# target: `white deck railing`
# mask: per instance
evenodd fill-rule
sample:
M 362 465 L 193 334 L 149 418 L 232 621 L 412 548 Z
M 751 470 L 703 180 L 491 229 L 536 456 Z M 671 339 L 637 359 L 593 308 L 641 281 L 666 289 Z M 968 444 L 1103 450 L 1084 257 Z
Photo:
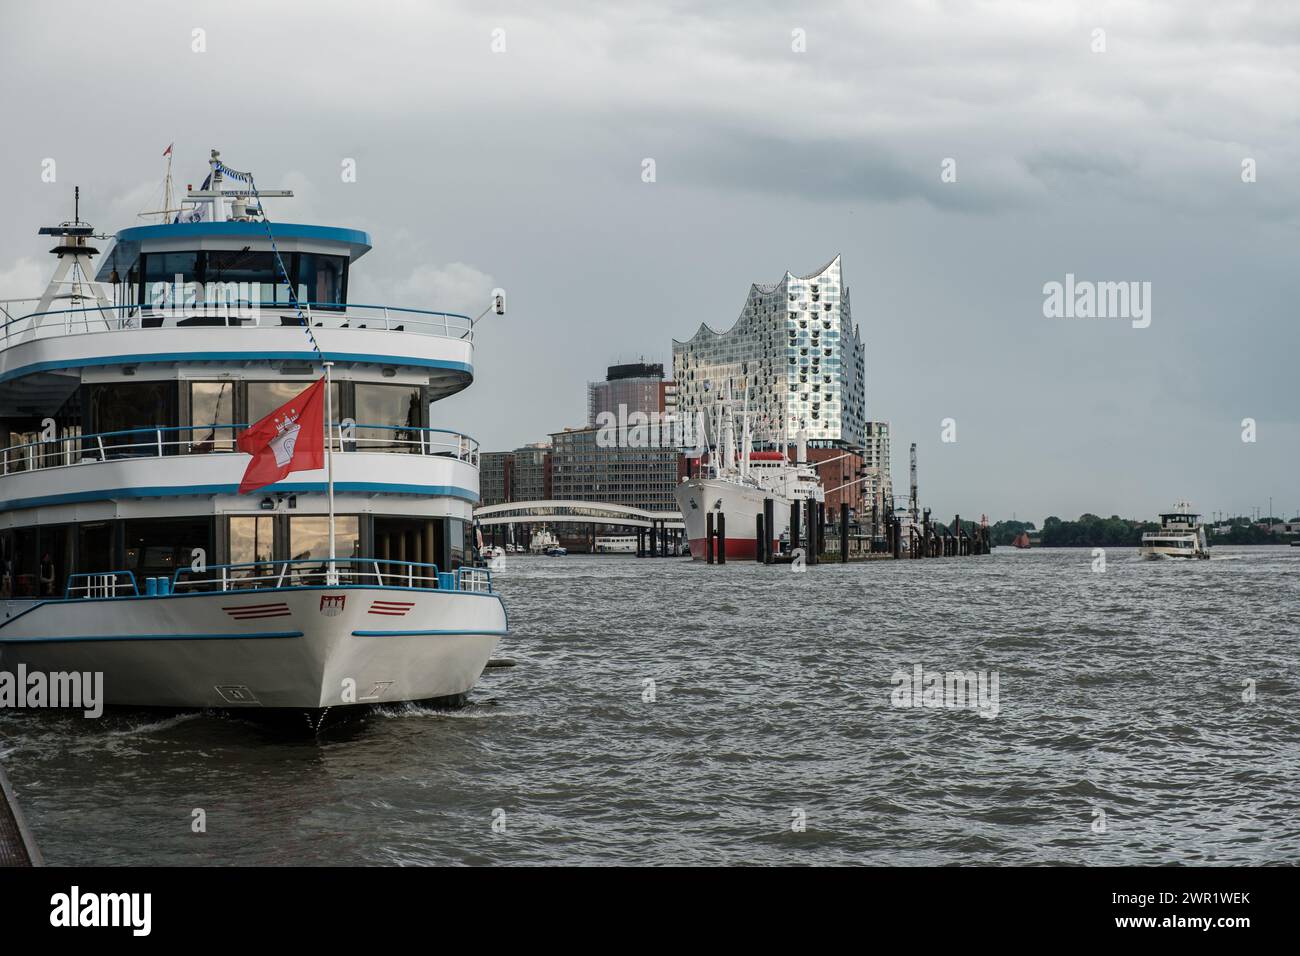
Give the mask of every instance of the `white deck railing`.
M 37 441 L 0 449 L 0 476 L 49 468 L 145 458 L 237 452 L 236 441 L 245 424 L 145 428 L 74 436 Z M 445 429 L 361 424 L 334 427 L 332 437 L 334 450 L 341 453 L 372 452 L 409 454 L 456 459 L 477 467 L 479 462 L 479 443 L 469 436 Z
M 34 340 L 95 332 L 144 333 L 158 328 L 223 327 L 259 330 L 303 327 L 303 317 L 312 328 L 372 330 L 425 335 L 473 342 L 473 320 L 461 314 L 377 305 L 355 304 L 301 303 L 302 319 L 291 305 L 228 303 L 157 308 L 135 305 L 101 307 L 96 305 L 21 314 L 36 299 L 0 300 L 0 349 Z

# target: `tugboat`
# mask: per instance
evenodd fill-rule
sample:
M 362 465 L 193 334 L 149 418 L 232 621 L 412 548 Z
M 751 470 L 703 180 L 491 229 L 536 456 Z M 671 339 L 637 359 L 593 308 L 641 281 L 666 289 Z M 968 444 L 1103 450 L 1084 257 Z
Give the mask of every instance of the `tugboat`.
M 55 237 L 58 271 L 40 300 L 0 302 L 0 666 L 32 672 L 102 671 L 106 704 L 306 713 L 407 701 L 463 702 L 507 628 L 506 610 L 487 569 L 473 564 L 472 509 L 478 498 L 478 444 L 468 436 L 431 425 L 431 405 L 471 385 L 475 320 L 460 314 L 354 303 L 348 294 L 352 272 L 371 247 L 370 236 L 355 229 L 270 221 L 262 200 L 293 193 L 258 189 L 251 173 L 230 169 L 213 149 L 204 185 L 187 193 L 171 221 L 123 229 L 94 274 L 97 235 L 80 217 L 40 232 Z
M 1143 533 L 1138 552 L 1140 557 L 1148 559 L 1173 558 L 1186 558 L 1209 559 L 1209 547 L 1205 526 L 1199 522 L 1200 515 L 1192 511 L 1191 505 L 1186 501 L 1178 501 L 1170 513 L 1161 514 L 1161 530 Z

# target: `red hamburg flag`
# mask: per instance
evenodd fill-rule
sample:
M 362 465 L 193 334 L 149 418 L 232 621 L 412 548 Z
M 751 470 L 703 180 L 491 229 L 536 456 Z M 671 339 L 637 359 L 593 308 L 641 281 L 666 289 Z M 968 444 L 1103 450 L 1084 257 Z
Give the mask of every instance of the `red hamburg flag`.
M 324 468 L 324 381 L 322 377 L 297 396 L 244 431 L 237 441 L 238 449 L 253 456 L 246 470 L 238 490 L 240 494 L 251 492 L 281 480 L 294 471 Z

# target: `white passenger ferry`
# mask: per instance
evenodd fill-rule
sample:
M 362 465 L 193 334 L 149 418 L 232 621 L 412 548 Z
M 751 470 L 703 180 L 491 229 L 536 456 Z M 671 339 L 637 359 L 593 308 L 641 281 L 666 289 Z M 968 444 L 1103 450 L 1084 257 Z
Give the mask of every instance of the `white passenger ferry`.
M 474 320 L 464 315 L 350 302 L 350 276 L 372 241 L 362 230 L 268 221 L 260 200 L 290 192 L 258 190 L 252 176 L 226 167 L 214 149 L 207 182 L 189 193 L 172 221 L 123 229 L 93 272 L 99 237 L 79 218 L 40 231 L 55 241 L 56 275 L 40 300 L 0 302 L 0 666 L 9 671 L 103 671 L 105 702 L 119 705 L 307 710 L 418 700 L 463 701 L 508 625 L 488 570 L 475 566 L 470 525 L 478 491 L 478 443 L 430 422 L 433 404 L 468 387 L 473 377 Z M 240 434 L 320 379 L 328 370 L 327 467 L 298 472 L 245 496 L 236 493 L 250 458 L 235 447 Z
M 1151 559 L 1173 557 L 1209 559 L 1209 546 L 1205 528 L 1199 521 L 1200 515 L 1194 512 L 1187 501 L 1178 501 L 1172 512 L 1161 514 L 1161 530 L 1143 533 L 1138 552 L 1140 557 Z

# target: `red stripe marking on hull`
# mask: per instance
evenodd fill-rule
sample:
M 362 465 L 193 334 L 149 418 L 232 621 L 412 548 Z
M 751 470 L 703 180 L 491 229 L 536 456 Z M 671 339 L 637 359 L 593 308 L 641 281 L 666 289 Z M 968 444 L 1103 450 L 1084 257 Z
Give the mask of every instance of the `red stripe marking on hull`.
M 731 560 L 749 560 L 753 562 L 756 558 L 756 539 L 733 539 L 728 537 L 726 541 L 726 559 Z M 706 538 L 690 539 L 691 557 L 696 560 L 706 560 Z M 777 553 L 779 542 L 773 542 L 773 552 Z

